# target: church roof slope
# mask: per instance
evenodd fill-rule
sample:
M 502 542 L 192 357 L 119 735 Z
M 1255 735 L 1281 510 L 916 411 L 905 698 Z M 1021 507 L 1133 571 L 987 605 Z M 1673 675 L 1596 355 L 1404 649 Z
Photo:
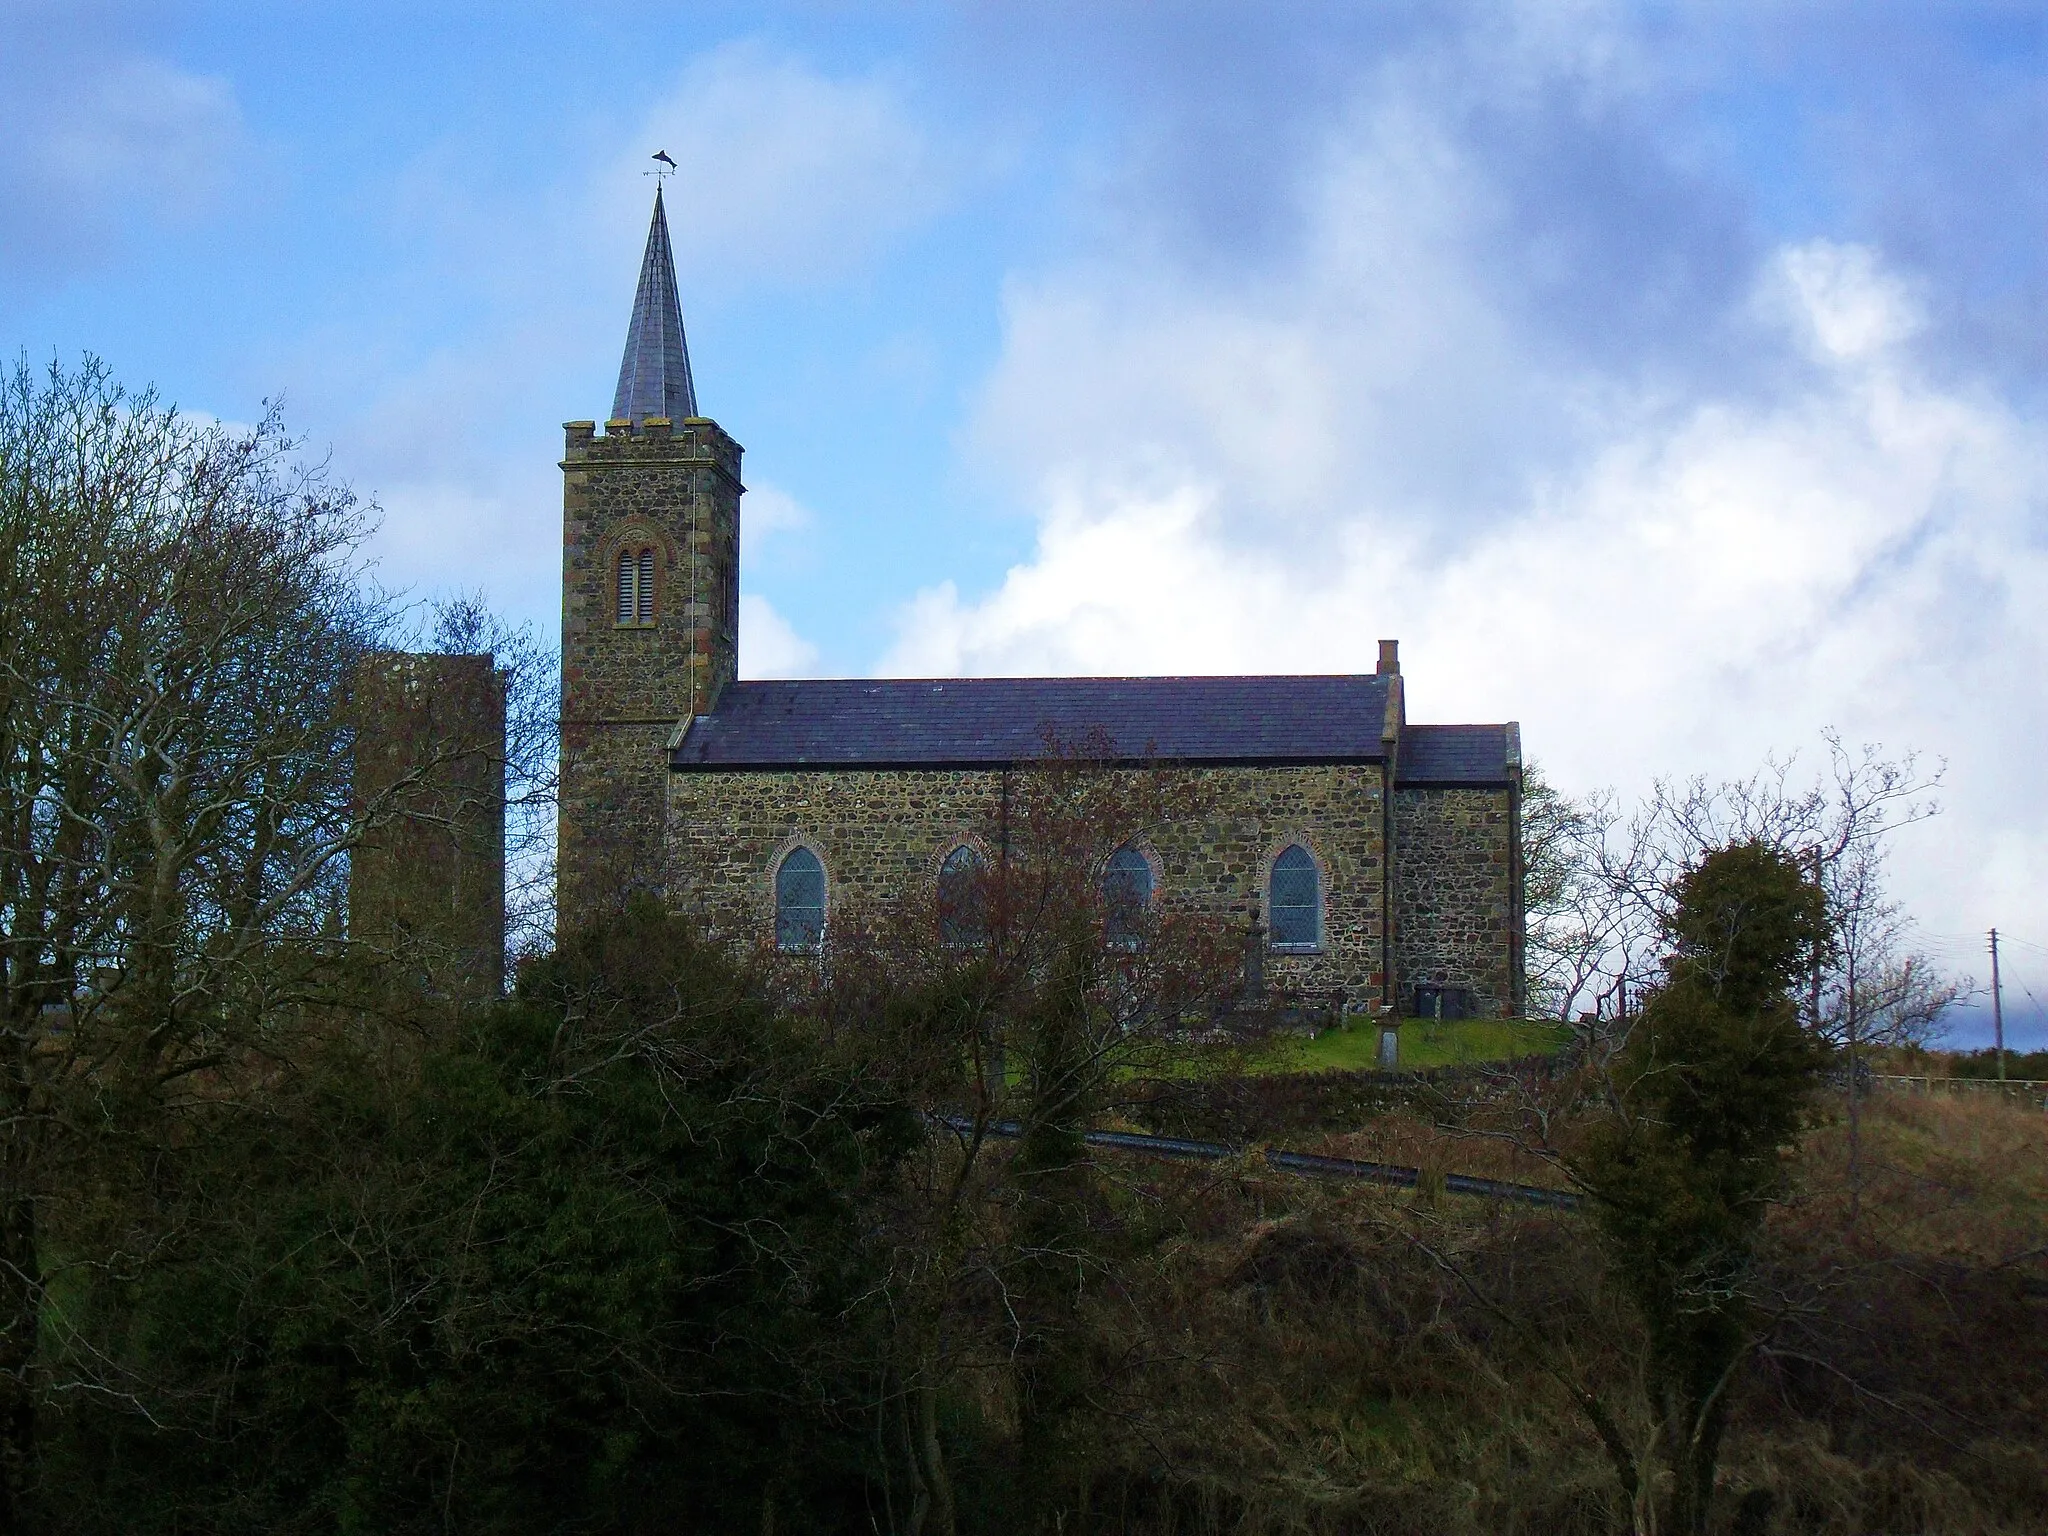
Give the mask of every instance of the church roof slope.
M 1050 733 L 1066 745 L 1103 731 L 1119 758 L 1215 763 L 1380 762 L 1389 677 L 1364 674 L 1320 676 L 749 681 L 728 684 L 713 713 L 691 721 L 670 757 L 676 771 L 806 768 L 999 766 L 1045 757 Z
M 666 418 L 675 423 L 699 415 L 681 314 L 668 227 L 661 191 L 658 187 L 612 411 L 612 419 L 629 420 L 636 430 L 647 417 Z
M 1403 729 L 1396 776 L 1396 787 L 1501 785 L 1508 782 L 1511 769 L 1519 764 L 1519 732 L 1515 724 L 1477 724 L 1473 725 L 1409 725 Z

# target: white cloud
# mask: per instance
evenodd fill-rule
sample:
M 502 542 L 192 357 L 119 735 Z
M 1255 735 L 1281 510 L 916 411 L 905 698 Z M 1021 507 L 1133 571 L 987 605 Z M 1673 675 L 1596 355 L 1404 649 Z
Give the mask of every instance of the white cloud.
M 1801 322 L 1823 358 L 1851 359 L 1868 357 L 1911 337 L 1921 328 L 1922 316 L 1904 284 L 1881 267 L 1874 252 L 1867 247 L 1817 240 L 1782 251 L 1776 267 L 1784 282 L 1778 296 L 1796 323 Z
M 1740 338 L 1741 366 L 1629 375 L 1534 330 L 1526 295 L 1510 291 L 1486 182 L 1429 120 L 1394 101 L 1359 115 L 1305 177 L 1302 251 L 1277 271 L 1196 276 L 1147 250 L 1102 256 L 1011 286 L 1003 357 L 987 386 L 975 442 L 1019 481 L 1039 523 L 1034 553 L 985 595 L 934 586 L 905 606 L 886 674 L 1370 670 L 1379 636 L 1401 637 L 1418 720 L 1521 718 L 1529 748 L 1567 789 L 1642 788 L 1656 774 L 1748 772 L 1769 752 L 1813 745 L 1821 728 L 1949 760 L 1948 813 L 1901 845 L 1900 888 L 1932 928 L 1962 930 L 1995 922 L 2048 939 L 2048 811 L 2038 794 L 2038 747 L 2048 736 L 2048 621 L 2035 595 L 2048 588 L 2048 447 L 2040 423 L 1987 391 L 1921 369 L 1913 347 L 1924 322 L 1914 290 L 1868 247 L 1812 240 L 1766 253 L 1724 314 L 1699 313 L 1699 331 Z
M 749 40 L 721 47 L 695 60 L 663 101 L 649 112 L 629 142 L 647 144 L 625 161 L 631 171 L 645 171 L 650 150 L 665 147 L 680 165 L 669 191 L 672 239 L 686 285 L 700 290 L 706 282 L 807 281 L 831 277 L 860 266 L 892 237 L 933 213 L 947 198 L 951 171 L 886 76 L 834 77 Z M 641 199 L 637 175 L 607 177 L 626 202 Z
M 803 638 L 762 596 L 749 592 L 741 595 L 739 620 L 740 638 L 739 676 L 754 679 L 806 676 L 814 670 L 818 655 L 817 646 Z
M 509 493 L 506 486 L 485 481 L 409 480 L 389 485 L 377 499 L 381 515 L 371 547 L 380 579 L 392 588 L 411 592 L 434 591 L 451 580 L 463 590 L 483 589 L 493 602 L 521 615 L 551 618 L 559 609 L 559 565 L 533 559 L 533 546 L 552 531 L 551 546 L 559 548 L 559 511 L 545 501 Z
M 742 557 L 744 561 L 759 554 L 763 546 L 785 535 L 807 531 L 813 526 L 815 520 L 810 510 L 781 488 L 767 481 L 756 481 L 747 488 L 741 515 Z
M 24 19 L 10 29 L 9 47 L 0 57 L 0 266 L 61 271 L 94 256 L 137 208 L 171 221 L 193 218 L 211 208 L 242 145 L 242 117 L 228 81 L 194 73 L 153 57 L 103 53 L 97 45 L 61 29 L 33 28 Z

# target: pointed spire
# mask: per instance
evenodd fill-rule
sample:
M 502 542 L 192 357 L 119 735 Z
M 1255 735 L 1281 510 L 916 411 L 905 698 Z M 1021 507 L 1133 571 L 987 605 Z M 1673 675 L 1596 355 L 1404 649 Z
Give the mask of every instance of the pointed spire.
M 665 417 L 676 422 L 698 414 L 679 302 L 668 228 L 661 191 L 658 187 L 612 412 L 612 419 L 629 419 L 637 430 L 646 417 Z

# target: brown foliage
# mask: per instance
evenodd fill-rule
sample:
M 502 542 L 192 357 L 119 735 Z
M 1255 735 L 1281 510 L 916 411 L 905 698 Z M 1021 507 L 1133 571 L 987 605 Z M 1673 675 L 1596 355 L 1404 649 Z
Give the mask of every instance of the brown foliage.
M 1114 1283 L 1093 1288 L 1081 1315 L 1095 1372 L 1082 1413 L 1093 1454 L 1064 1529 L 1150 1536 L 1154 1533 L 1602 1533 L 1627 1528 L 1606 1456 L 1561 1383 L 1569 1375 L 1626 1397 L 1644 1348 L 1578 1217 L 1286 1178 L 1255 1164 L 1191 1168 L 1110 1157 L 1098 1164 L 1109 1209 L 1125 1224 Z M 1867 1107 L 1866 1150 L 1874 1168 L 1854 1237 L 1847 1225 L 1842 1127 L 1825 1124 L 1808 1138 L 1795 1169 L 1795 1194 L 1766 1228 L 1766 1267 L 1788 1313 L 1743 1387 L 1743 1408 L 1725 1446 L 1713 1530 L 1747 1536 L 1846 1536 L 1852 1532 L 1971 1532 L 2005 1536 L 2048 1528 L 2048 1441 L 2040 1417 L 2048 1353 L 2038 1321 L 2048 1298 L 2038 1186 L 2048 1168 L 2048 1130 L 2036 1116 L 1990 1104 L 1881 1098 Z M 1329 1147 L 1475 1169 L 1495 1145 L 1393 1114 Z M 993 1322 L 1000 1297 L 988 1292 L 958 1322 Z M 1623 1431 L 1645 1438 L 1651 1422 L 1623 1416 Z

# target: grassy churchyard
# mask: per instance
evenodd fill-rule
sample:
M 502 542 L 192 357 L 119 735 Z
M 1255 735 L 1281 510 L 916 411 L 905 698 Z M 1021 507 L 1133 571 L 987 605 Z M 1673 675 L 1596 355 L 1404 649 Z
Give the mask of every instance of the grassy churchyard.
M 1447 1021 L 1415 1018 L 1400 1023 L 1397 1070 L 1418 1070 L 1514 1059 L 1553 1053 L 1570 1041 L 1571 1028 L 1556 1022 L 1515 1019 L 1474 1019 Z M 1379 1028 L 1369 1020 L 1361 1019 L 1308 1038 L 1295 1037 L 1277 1041 L 1248 1065 L 1251 1072 L 1266 1073 L 1373 1070 L 1379 1067 Z

